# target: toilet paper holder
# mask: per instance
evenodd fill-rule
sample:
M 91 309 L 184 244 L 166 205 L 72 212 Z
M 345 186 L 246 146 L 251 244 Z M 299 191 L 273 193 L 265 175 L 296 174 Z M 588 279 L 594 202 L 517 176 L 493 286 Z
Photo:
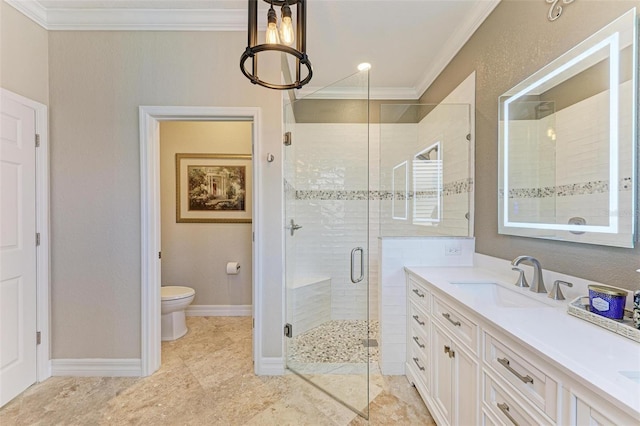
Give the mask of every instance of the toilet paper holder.
M 240 264 L 237 262 L 228 262 L 226 266 L 226 273 L 229 275 L 235 275 L 239 273 L 240 268 Z

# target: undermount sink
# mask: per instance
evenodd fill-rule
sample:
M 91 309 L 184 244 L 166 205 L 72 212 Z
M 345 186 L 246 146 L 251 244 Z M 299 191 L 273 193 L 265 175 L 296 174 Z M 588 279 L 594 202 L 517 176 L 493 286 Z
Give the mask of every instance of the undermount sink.
M 494 282 L 451 282 L 457 288 L 470 295 L 477 301 L 489 305 L 507 308 L 534 308 L 549 307 L 549 305 L 535 299 L 528 297 L 517 292 L 504 287 Z

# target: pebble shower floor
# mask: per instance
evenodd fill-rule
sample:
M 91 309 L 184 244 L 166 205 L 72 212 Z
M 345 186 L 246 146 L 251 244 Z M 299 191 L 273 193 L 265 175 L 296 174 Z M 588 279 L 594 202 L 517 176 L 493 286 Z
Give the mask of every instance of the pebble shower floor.
M 366 363 L 367 359 L 371 363 L 377 363 L 379 351 L 377 346 L 371 345 L 367 347 L 364 341 L 367 334 L 367 320 L 332 320 L 293 338 L 289 345 L 288 352 L 289 359 L 294 362 L 304 364 L 327 363 Z M 368 339 L 377 339 L 378 333 L 378 321 L 369 321 Z

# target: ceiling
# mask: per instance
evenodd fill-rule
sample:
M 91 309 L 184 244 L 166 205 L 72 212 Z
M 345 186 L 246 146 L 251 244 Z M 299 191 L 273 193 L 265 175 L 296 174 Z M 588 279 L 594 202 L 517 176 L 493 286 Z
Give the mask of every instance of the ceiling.
M 499 2 L 494 0 L 307 0 L 307 51 L 313 67 L 314 75 L 312 81 L 301 92 L 309 93 L 356 72 L 357 65 L 362 62 L 371 62 L 371 96 L 375 99 L 416 99 L 423 93 Z M 4 0 L 49 30 L 131 30 L 246 31 L 247 0 Z M 267 3 L 259 2 L 265 13 L 259 12 L 259 19 L 266 14 Z

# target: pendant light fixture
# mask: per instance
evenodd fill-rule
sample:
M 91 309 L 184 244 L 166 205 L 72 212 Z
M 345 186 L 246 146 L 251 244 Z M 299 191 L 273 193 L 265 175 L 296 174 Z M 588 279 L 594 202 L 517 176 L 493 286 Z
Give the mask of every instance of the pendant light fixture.
M 310 81 L 312 77 L 312 67 L 306 52 L 306 19 L 305 0 L 262 0 L 270 5 L 267 15 L 267 29 L 265 35 L 265 40 L 264 44 L 258 44 L 258 0 L 248 0 L 248 46 L 241 56 L 240 63 L 241 72 L 253 83 L 267 88 L 279 90 L 299 89 Z M 278 84 L 265 81 L 259 78 L 258 71 L 258 53 L 266 51 L 278 51 L 295 57 L 295 81 L 289 84 Z M 278 28 L 277 13 L 273 6 L 281 7 L 281 19 L 280 28 Z M 292 20 L 292 6 L 296 6 L 296 19 L 295 32 Z M 248 70 L 246 62 L 251 59 Z M 306 66 L 306 75 L 303 76 L 303 71 Z M 292 47 L 295 42 L 296 48 Z

